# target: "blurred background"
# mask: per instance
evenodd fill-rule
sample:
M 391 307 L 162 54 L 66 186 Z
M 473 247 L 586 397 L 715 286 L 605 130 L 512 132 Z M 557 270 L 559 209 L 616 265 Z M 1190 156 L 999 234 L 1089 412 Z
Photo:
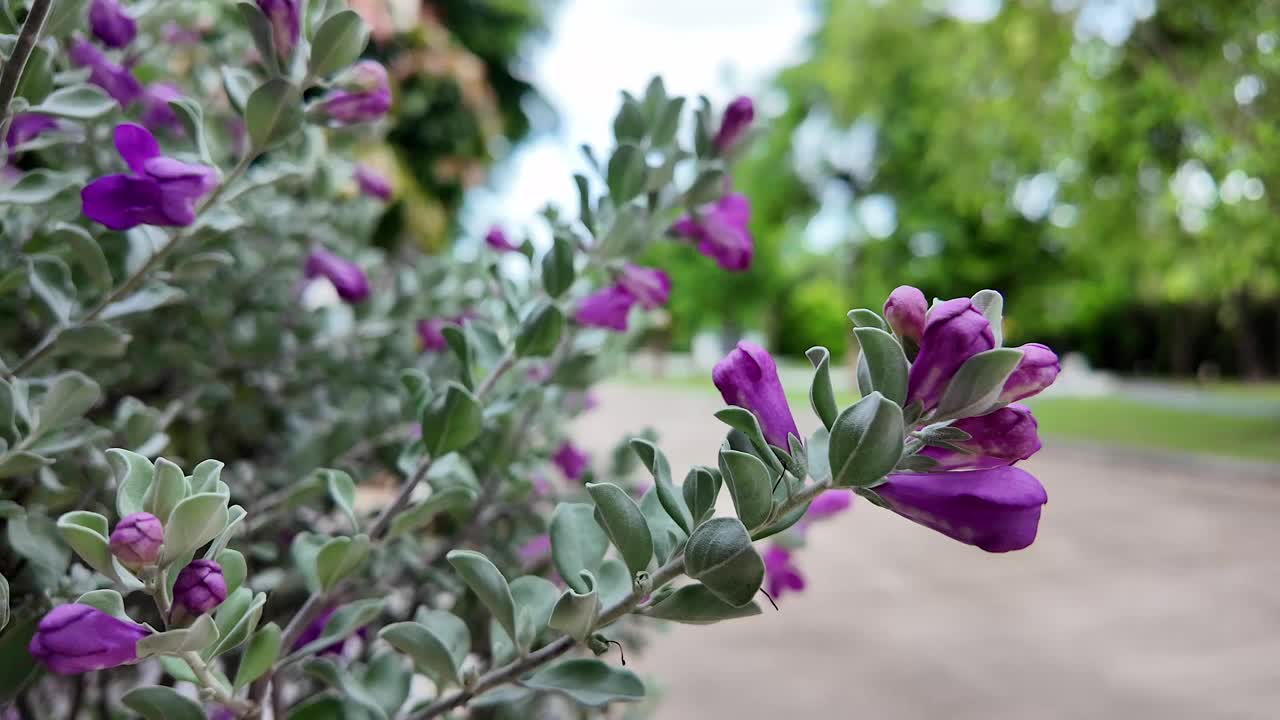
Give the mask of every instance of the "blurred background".
M 673 303 L 640 340 L 649 351 L 580 425 L 581 441 L 603 455 L 622 433 L 652 425 L 676 465 L 711 461 L 696 454 L 719 436 L 709 368 L 738 337 L 755 337 L 780 355 L 793 407 L 808 427 L 806 347 L 821 344 L 846 357 L 848 308 L 878 306 L 894 285 L 912 284 L 942 298 L 994 287 L 1005 295 L 1007 343 L 1045 342 L 1065 357 L 1060 382 L 1034 404 L 1047 449 L 1028 464 L 1051 494 L 1038 543 L 1026 552 L 991 558 L 863 506 L 820 528 L 799 560 L 810 587 L 782 600 L 780 613 L 661 637 L 636 665 L 666 690 L 658 717 L 704 717 L 706 707 L 735 718 L 1274 718 L 1280 703 L 1280 523 L 1280 242 L 1275 235 L 1280 179 L 1280 2 L 1268 0 L 650 0 L 363 0 L 355 3 L 376 28 L 376 47 L 399 80 L 395 128 L 382 158 L 410 188 L 382 220 L 388 231 L 409 226 L 427 246 L 468 255 L 492 223 L 545 244 L 542 208 L 577 206 L 571 173 L 585 165 L 578 145 L 607 145 L 618 90 L 638 91 L 657 72 L 673 93 L 705 93 L 719 106 L 739 93 L 755 97 L 763 132 L 733 180 L 752 200 L 756 256 L 750 272 L 728 276 L 685 246 L 663 244 L 649 257 L 674 277 Z M 851 372 L 843 372 L 836 385 L 852 398 Z

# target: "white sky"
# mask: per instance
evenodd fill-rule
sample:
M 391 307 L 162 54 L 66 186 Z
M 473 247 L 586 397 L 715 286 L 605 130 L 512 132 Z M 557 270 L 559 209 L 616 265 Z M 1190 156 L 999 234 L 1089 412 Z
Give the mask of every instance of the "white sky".
M 653 75 L 661 74 L 671 95 L 706 95 L 719 107 L 739 93 L 756 94 L 777 70 L 802 58 L 803 43 L 817 22 L 809 0 L 564 0 L 552 22 L 550 39 L 530 53 L 530 76 L 559 114 L 560 125 L 525 141 L 493 174 L 489 191 L 474 191 L 463 216 L 468 235 L 481 236 L 490 223 L 499 222 L 511 230 L 529 229 L 538 211 L 549 202 L 565 208 L 577 208 L 572 173 L 585 167 L 578 148 L 584 142 L 602 150 L 610 146 L 612 120 L 622 89 L 638 95 Z M 758 112 L 768 115 L 768 98 L 759 98 Z

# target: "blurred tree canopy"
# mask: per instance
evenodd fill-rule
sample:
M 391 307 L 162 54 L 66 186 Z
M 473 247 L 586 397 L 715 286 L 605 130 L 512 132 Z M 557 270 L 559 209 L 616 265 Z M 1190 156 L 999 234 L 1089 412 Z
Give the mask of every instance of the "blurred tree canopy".
M 1214 3 L 1081 0 L 942 2 L 938 0 L 825 0 L 808 59 L 782 72 L 775 82 L 783 108 L 735 181 L 753 200 L 758 253 L 751 273 L 716 286 L 717 271 L 703 263 L 678 263 L 673 308 L 684 336 L 726 312 L 734 323 L 755 319 L 784 351 L 796 353 L 817 342 L 843 347 L 844 327 L 808 327 L 816 306 L 876 307 L 896 284 L 912 284 L 942 298 L 992 286 L 1005 294 L 1010 342 L 1047 338 L 1061 348 L 1083 350 L 1097 364 L 1124 370 L 1189 373 L 1207 364 L 1250 377 L 1280 372 L 1280 248 L 1275 217 L 1280 198 L 1280 2 Z M 999 9 L 981 18 L 961 18 L 960 8 Z

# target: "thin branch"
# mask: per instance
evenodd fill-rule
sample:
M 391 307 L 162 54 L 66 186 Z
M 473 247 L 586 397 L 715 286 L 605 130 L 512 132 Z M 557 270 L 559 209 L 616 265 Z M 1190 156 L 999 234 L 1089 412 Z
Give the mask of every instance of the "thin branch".
M 13 50 L 0 73 L 0 140 L 6 137 L 11 118 L 10 105 L 17 91 L 23 72 L 38 41 L 39 37 L 52 6 L 54 0 L 35 0 L 26 17 Z

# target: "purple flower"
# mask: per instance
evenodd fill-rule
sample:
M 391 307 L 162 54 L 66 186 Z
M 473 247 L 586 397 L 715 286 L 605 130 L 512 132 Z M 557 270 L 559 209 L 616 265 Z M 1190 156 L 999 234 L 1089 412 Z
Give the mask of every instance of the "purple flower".
M 1010 465 L 1030 457 L 1042 447 L 1037 433 L 1038 425 L 1029 408 L 1020 404 L 1013 404 L 984 415 L 957 420 L 952 426 L 971 434 L 970 440 L 952 443 L 963 451 L 940 447 L 928 446 L 919 453 L 938 461 L 937 470 L 980 469 Z
M 1038 394 L 1054 382 L 1061 369 L 1057 355 L 1047 346 L 1037 343 L 1029 343 L 1016 348 L 1023 352 L 1023 356 L 1013 372 L 1007 380 L 999 398 L 999 402 L 1010 403 Z
M 624 331 L 628 328 L 628 318 L 632 306 L 638 304 L 647 309 L 653 309 L 666 304 L 670 296 L 671 282 L 669 277 L 664 271 L 627 263 L 619 275 L 616 283 L 590 294 L 581 301 L 575 314 L 575 319 L 580 325 Z
M 536 497 L 545 497 L 551 494 L 553 489 L 551 480 L 544 474 L 540 472 L 536 472 L 531 478 L 533 493 Z
M 195 203 L 217 185 L 217 173 L 213 168 L 203 165 L 189 164 L 160 154 L 160 148 L 153 135 L 137 124 L 125 123 L 115 127 L 115 145 L 132 173 L 103 176 L 93 181 L 82 190 L 83 211 L 86 217 L 114 230 L 126 230 L 139 225 L 187 226 L 195 222 Z
M 1005 552 L 1025 548 L 1035 540 L 1042 506 L 1047 502 L 1047 494 L 1038 479 L 1019 468 L 1006 466 L 992 469 L 935 473 L 911 473 L 890 475 L 887 482 L 875 488 L 875 492 L 898 514 L 966 544 L 974 545 L 989 552 Z
M 181 99 L 183 95 L 179 87 L 172 83 L 166 82 L 159 82 L 146 86 L 140 99 L 143 106 L 142 123 L 153 132 L 167 130 L 181 134 L 184 129 L 177 115 L 169 105 L 169 101 Z
M 277 55 L 284 66 L 288 67 L 300 35 L 300 18 L 297 0 L 257 0 L 257 5 L 271 24 L 273 42 Z
M 788 405 L 784 391 L 778 376 L 775 361 L 762 346 L 742 340 L 733 351 L 714 366 L 712 375 L 713 381 L 726 403 L 748 409 L 755 415 L 761 426 L 765 439 L 772 445 L 785 449 L 789 448 L 788 434 L 800 435 Z
M 129 69 L 108 59 L 99 49 L 83 38 L 77 37 L 72 42 L 68 53 L 72 62 L 80 67 L 87 67 L 91 69 L 89 81 L 102 88 L 122 106 L 126 106 L 138 99 L 142 92 L 142 87 Z
M 909 371 L 907 402 L 921 401 L 926 412 L 935 408 L 952 377 L 971 356 L 995 348 L 994 338 L 987 319 L 968 298 L 958 298 L 938 304 L 929 313 L 920 344 L 919 352 Z
M 417 325 L 417 331 L 423 350 L 429 352 L 437 352 L 442 351 L 448 347 L 448 343 L 442 331 L 446 326 L 453 325 L 460 327 L 473 317 L 473 311 L 469 309 L 452 317 L 440 317 L 419 321 Z
M 590 462 L 590 457 L 581 451 L 570 442 L 565 440 L 551 458 L 553 462 L 569 480 L 576 481 L 582 477 Z
M 360 164 L 355 167 L 354 178 L 361 192 L 367 196 L 385 201 L 390 201 L 393 195 L 393 190 L 389 179 L 372 168 L 366 165 Z
M 845 512 L 850 508 L 853 500 L 853 493 L 847 490 L 834 489 L 825 491 L 816 497 L 810 504 L 804 519 L 811 522 L 825 520 Z
M 362 302 L 368 297 L 370 291 L 367 277 L 358 265 L 322 248 L 317 248 L 311 252 L 306 261 L 303 273 L 308 280 L 323 276 L 332 284 L 340 297 L 351 304 Z
M 391 105 L 391 95 L 387 72 L 383 66 L 373 60 L 362 60 L 347 71 L 342 87 L 331 92 L 319 101 L 319 109 L 340 126 L 375 120 L 386 114 Z
M 532 567 L 541 563 L 549 556 L 551 545 L 549 535 L 543 534 L 533 537 L 518 548 L 518 555 L 523 565 L 527 567 Z
M 517 252 L 520 250 L 519 246 L 512 244 L 501 227 L 495 225 L 489 229 L 485 237 L 486 244 L 491 248 L 500 252 Z
M 751 210 L 749 200 L 742 194 L 730 193 L 721 198 L 717 203 L 702 208 L 697 215 L 684 216 L 676 221 L 670 229 L 674 235 L 696 241 L 699 252 L 714 259 L 723 269 L 731 271 L 741 271 L 749 268 L 753 254 L 753 240 L 748 228 Z
M 57 674 L 75 674 L 119 666 L 137 660 L 136 642 L 151 633 L 145 627 L 112 616 L 92 606 L 81 604 L 67 604 L 56 607 L 42 618 L 28 647 L 29 653 Z
M 737 144 L 750 128 L 754 118 L 754 106 L 750 97 L 740 96 L 728 105 L 724 114 L 721 125 L 713 142 L 717 153 L 724 155 Z
M 175 605 L 185 609 L 193 615 L 206 613 L 214 609 L 226 599 L 228 592 L 222 570 L 219 564 L 213 561 L 200 559 L 193 561 L 181 570 L 177 578 L 173 589 Z
M 773 597 L 775 601 L 781 598 L 788 592 L 797 591 L 803 591 L 806 585 L 804 577 L 793 563 L 791 551 L 777 544 L 773 544 L 761 555 L 765 566 L 766 584 L 767 593 Z
M 58 129 L 59 123 L 55 118 L 37 113 L 18 113 L 13 116 L 5 141 L 8 147 L 13 148 L 17 147 L 33 140 L 46 131 Z
M 124 10 L 117 0 L 92 0 L 89 11 L 89 21 L 93 35 L 106 46 L 112 48 L 124 48 L 133 41 L 137 33 L 137 23 Z
M 148 512 L 137 512 L 124 517 L 117 523 L 110 536 L 110 551 L 122 564 L 131 569 L 136 569 L 154 562 L 158 556 L 164 540 L 163 526 L 157 517 Z
M 922 339 L 928 310 L 928 303 L 923 293 L 915 287 L 904 285 L 895 289 L 889 296 L 884 305 L 884 315 L 891 329 L 901 338 L 911 340 L 918 346 Z
M 334 607 L 325 611 L 308 624 L 289 650 L 296 651 L 301 648 L 320 638 L 328 622 L 338 609 Z M 341 655 L 345 647 L 347 638 L 342 638 L 316 652 L 320 655 Z M 357 632 L 358 636 L 365 637 L 368 631 L 366 627 L 361 627 Z

